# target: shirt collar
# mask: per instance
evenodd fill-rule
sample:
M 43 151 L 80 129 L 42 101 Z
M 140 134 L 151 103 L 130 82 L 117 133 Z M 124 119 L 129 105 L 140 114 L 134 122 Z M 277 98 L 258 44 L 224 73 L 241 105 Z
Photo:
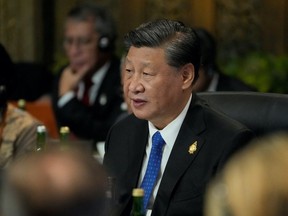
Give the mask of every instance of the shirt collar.
M 180 130 L 181 126 L 188 111 L 188 109 L 192 99 L 192 93 L 186 105 L 180 114 L 171 122 L 164 128 L 162 130 L 158 130 L 150 121 L 148 122 L 149 132 L 149 139 L 151 139 L 153 135 L 156 131 L 160 131 L 162 137 L 167 145 L 172 148 L 174 144 Z
M 104 78 L 104 77 L 106 74 L 111 63 L 109 60 L 108 62 L 107 62 L 99 69 L 94 73 L 91 79 L 94 84 L 98 84 L 101 83 Z
M 209 86 L 208 85 L 207 91 L 216 91 L 219 79 L 219 74 L 215 72 L 213 75 L 212 79 Z

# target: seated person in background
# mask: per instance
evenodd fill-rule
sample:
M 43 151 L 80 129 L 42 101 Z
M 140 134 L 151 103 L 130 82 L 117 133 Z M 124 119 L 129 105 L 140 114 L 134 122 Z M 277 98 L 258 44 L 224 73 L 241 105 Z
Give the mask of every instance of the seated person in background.
M 36 130 L 38 125 L 41 123 L 30 115 L 30 114 L 15 107 L 11 104 L 7 102 L 7 92 L 4 85 L 0 85 L 0 168 L 6 168 L 9 164 L 13 160 L 27 153 L 36 149 Z
M 88 140 L 92 139 L 96 142 L 105 140 L 108 131 L 119 115 L 122 112 L 121 107 L 123 100 L 121 93 L 120 64 L 120 60 L 113 53 L 115 46 L 116 32 L 112 19 L 102 7 L 92 4 L 83 4 L 71 9 L 67 16 L 64 33 L 64 47 L 69 63 L 59 75 L 57 79 L 53 95 L 53 106 L 59 126 L 63 125 L 70 127 L 72 133 L 79 138 Z
M 256 89 L 246 84 L 240 80 L 230 76 L 223 74 L 220 70 L 217 64 L 217 47 L 216 42 L 213 37 L 209 32 L 201 28 L 195 29 L 197 34 L 200 39 L 201 47 L 201 66 L 199 70 L 199 77 L 197 81 L 193 87 L 193 90 L 197 92 L 206 91 L 256 91 Z
M 4 177 L 2 193 L 2 215 L 9 215 L 20 216 L 24 215 L 31 216 L 103 216 L 106 209 L 105 203 L 106 177 L 106 173 L 100 164 L 92 157 L 90 153 L 74 148 L 63 150 L 56 148 L 51 148 L 45 151 L 32 153 L 12 163 Z
M 125 36 L 125 44 L 128 52 L 125 59 L 124 84 L 124 93 L 127 97 L 133 113 L 112 126 L 105 143 L 105 149 L 104 164 L 112 176 L 116 177 L 119 204 L 116 215 L 129 215 L 132 207 L 132 188 L 141 187 L 145 189 L 144 207 L 147 211 L 147 215 L 157 216 L 172 215 L 189 215 L 198 216 L 202 215 L 203 199 L 206 184 L 222 167 L 231 155 L 254 137 L 252 132 L 243 125 L 212 109 L 194 93 L 192 93 L 192 88 L 198 76 L 198 71 L 200 64 L 200 49 L 199 40 L 194 30 L 177 21 L 162 19 L 143 24 Z
M 277 133 L 254 141 L 242 151 L 232 157 L 223 170 L 210 184 L 206 193 L 205 206 L 205 216 L 221 216 L 225 215 L 238 216 L 281 216 L 288 215 L 288 155 L 288 134 Z
M 13 94 L 14 95 L 15 90 L 12 83 L 13 77 L 15 78 L 15 74 L 16 74 L 14 65 L 10 57 L 10 56 L 5 48 L 1 43 L 0 45 L 0 68 L 1 66 L 0 75 L 0 85 L 5 85 L 7 97 L 8 97 L 9 100 Z
M 20 62 L 14 63 L 10 57 L 9 53 L 6 50 L 2 44 L 0 44 L 0 77 L 1 83 L 5 83 L 8 94 L 8 100 L 15 100 L 24 99 L 28 101 L 34 101 L 39 99 L 51 93 L 51 85 L 53 80 L 53 76 L 51 72 L 47 68 L 45 65 L 39 63 L 29 62 Z

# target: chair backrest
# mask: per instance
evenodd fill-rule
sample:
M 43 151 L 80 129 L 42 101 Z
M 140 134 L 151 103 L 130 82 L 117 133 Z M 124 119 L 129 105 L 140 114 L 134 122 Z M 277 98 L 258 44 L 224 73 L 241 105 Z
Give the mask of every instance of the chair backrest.
M 202 98 L 206 100 L 210 106 L 214 107 L 215 109 L 224 113 L 232 118 L 237 120 L 242 123 L 255 132 L 255 134 L 259 136 L 264 135 L 271 133 L 277 132 L 284 131 L 288 132 L 288 95 L 286 94 L 271 93 L 249 92 L 202 92 L 197 94 Z
M 25 107 L 26 111 L 29 113 L 44 124 L 47 128 L 49 136 L 53 139 L 58 139 L 59 135 L 56 120 L 52 106 L 50 97 L 44 97 L 41 99 L 37 100 L 33 102 L 26 102 Z M 11 103 L 16 106 L 18 106 L 18 101 L 8 101 Z

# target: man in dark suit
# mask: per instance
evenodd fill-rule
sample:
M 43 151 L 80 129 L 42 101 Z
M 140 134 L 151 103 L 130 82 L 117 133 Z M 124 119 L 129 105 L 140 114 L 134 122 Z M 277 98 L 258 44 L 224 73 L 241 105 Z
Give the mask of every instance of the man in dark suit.
M 198 38 L 194 30 L 178 22 L 164 19 L 150 22 L 142 25 L 126 35 L 125 42 L 128 51 L 125 62 L 124 87 L 124 92 L 131 106 L 133 114 L 120 121 L 111 128 L 105 143 L 105 151 L 104 164 L 110 174 L 116 176 L 118 204 L 116 208 L 116 215 L 129 215 L 132 203 L 131 194 L 134 187 L 143 187 L 148 198 L 148 203 L 144 205 L 147 211 L 146 215 L 160 216 L 167 215 L 202 215 L 203 198 L 206 185 L 213 176 L 220 170 L 231 155 L 253 138 L 253 133 L 243 125 L 215 111 L 192 92 L 192 87 L 197 78 L 200 64 L 200 50 Z M 153 190 L 150 195 L 146 182 L 149 177 L 145 169 L 151 170 L 150 165 L 155 168 L 160 159 L 160 169 L 156 172 L 153 168 L 153 177 L 156 173 L 156 181 L 148 185 L 152 186 Z M 160 132 L 160 138 L 158 133 L 158 139 L 164 141 L 164 146 L 154 153 L 155 144 L 154 137 L 155 132 Z M 154 162 L 150 163 L 150 158 L 154 158 Z M 152 153 L 157 155 L 156 160 Z
M 69 63 L 59 75 L 56 81 L 56 85 L 54 89 L 53 104 L 54 109 L 59 126 L 64 125 L 69 126 L 73 134 L 82 139 L 92 139 L 95 141 L 104 141 L 109 129 L 121 112 L 121 105 L 123 101 L 121 91 L 120 66 L 120 61 L 113 53 L 115 44 L 116 35 L 114 23 L 104 8 L 94 4 L 82 4 L 72 9 L 68 14 L 65 25 L 64 36 L 64 47 Z
M 216 61 L 217 59 L 217 45 L 215 40 L 211 34 L 206 30 L 202 28 L 197 28 L 195 30 L 200 40 L 201 48 L 201 65 L 199 69 L 199 78 L 193 87 L 194 92 L 209 91 L 257 91 L 257 89 L 245 83 L 241 80 L 231 76 L 224 74 L 219 68 Z

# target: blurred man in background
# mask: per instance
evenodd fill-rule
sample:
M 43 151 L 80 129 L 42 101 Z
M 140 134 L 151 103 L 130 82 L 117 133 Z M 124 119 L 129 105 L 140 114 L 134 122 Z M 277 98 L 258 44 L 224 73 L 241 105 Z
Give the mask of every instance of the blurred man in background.
M 56 81 L 56 85 L 53 95 L 53 106 L 59 126 L 63 125 L 69 126 L 73 134 L 82 139 L 92 139 L 97 142 L 105 140 L 106 135 L 109 129 L 121 112 L 121 105 L 123 101 L 121 93 L 120 65 L 120 61 L 113 53 L 115 48 L 116 32 L 114 24 L 111 17 L 103 7 L 93 4 L 82 4 L 70 10 L 67 17 L 64 29 L 64 48 L 69 61 L 68 65 L 61 72 Z
M 211 34 L 206 30 L 201 28 L 195 29 L 195 30 L 200 40 L 201 46 L 201 66 L 199 70 L 199 77 L 197 81 L 193 87 L 193 90 L 197 92 L 206 91 L 256 91 L 256 89 L 246 84 L 240 80 L 230 76 L 223 74 L 220 70 L 217 64 L 217 45 L 215 40 Z

